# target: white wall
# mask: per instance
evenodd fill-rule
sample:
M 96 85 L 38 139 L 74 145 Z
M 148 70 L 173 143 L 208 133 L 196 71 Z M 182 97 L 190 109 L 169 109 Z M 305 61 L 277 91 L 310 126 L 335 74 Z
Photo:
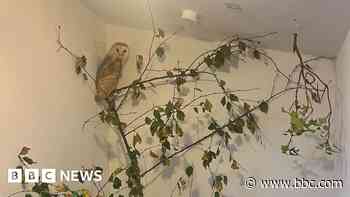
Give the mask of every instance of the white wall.
M 85 134 L 81 130 L 81 123 L 97 111 L 89 85 L 82 81 L 74 72 L 72 59 L 62 53 L 56 53 L 56 25 L 63 25 L 65 44 L 78 54 L 85 54 L 89 62 L 88 69 L 94 72 L 105 41 L 109 48 L 114 41 L 123 41 L 130 45 L 131 53 L 128 65 L 124 71 L 121 85 L 131 82 L 136 77 L 135 54 L 142 54 L 146 57 L 151 36 L 151 32 L 107 25 L 105 31 L 105 25 L 81 5 L 78 0 L 63 0 L 57 1 L 37 0 L 27 1 L 9 0 L 2 3 L 0 9 L 0 68 L 4 68 L 0 74 L 0 88 L 2 92 L 0 110 L 2 136 L 0 140 L 1 159 L 0 166 L 0 196 L 5 196 L 9 193 L 21 189 L 17 186 L 7 184 L 7 169 L 17 165 L 16 154 L 23 145 L 30 146 L 32 150 L 32 157 L 39 161 L 38 167 L 49 168 L 78 168 L 95 164 L 102 165 L 106 163 L 105 153 L 96 146 L 92 125 Z M 275 177 L 287 176 L 292 177 L 304 175 L 322 177 L 335 175 L 335 163 L 331 160 L 313 149 L 315 141 L 299 142 L 310 149 L 304 153 L 308 161 L 302 159 L 294 160 L 280 154 L 280 145 L 286 142 L 280 131 L 287 127 L 287 117 L 280 113 L 280 108 L 290 102 L 287 97 L 275 102 L 268 116 L 261 115 L 261 125 L 263 126 L 264 146 L 256 144 L 252 137 L 235 138 L 236 157 L 241 163 L 243 167 L 240 173 L 225 168 L 214 170 L 217 174 L 225 170 L 230 177 L 229 185 L 224 192 L 225 196 L 278 196 L 282 194 L 286 196 L 326 196 L 330 194 L 310 191 L 294 193 L 271 190 L 264 191 L 260 190 L 247 191 L 240 187 L 240 176 Z M 195 180 L 193 184 L 193 196 L 209 196 L 211 190 L 208 183 L 208 172 L 201 167 L 200 157 L 202 153 L 199 148 L 185 154 L 185 160 L 176 160 L 175 165 L 146 189 L 146 196 L 169 195 L 179 175 L 183 175 L 183 170 L 186 163 L 196 163 L 199 167 L 195 169 Z M 233 89 L 262 88 L 258 91 L 240 94 L 244 98 L 262 99 L 268 95 L 266 91 L 270 90 L 272 75 L 272 67 L 255 61 L 240 65 L 240 69 L 221 74 Z M 178 60 L 182 66 L 188 65 L 198 53 L 217 45 L 188 38 L 176 37 L 170 44 L 168 59 L 164 63 L 154 62 L 154 69 L 176 65 Z M 325 59 L 313 64 L 315 70 L 324 78 L 332 81 L 330 87 L 335 91 L 335 71 L 333 63 Z M 290 53 L 268 50 L 269 54 L 278 62 L 284 72 L 288 72 L 297 62 L 296 58 Z M 148 91 L 148 100 L 142 103 L 143 108 L 166 101 L 171 92 L 161 87 L 157 95 Z M 185 142 L 204 134 L 200 130 L 193 132 L 193 122 L 189 121 L 184 127 L 186 131 Z M 115 166 L 116 157 L 121 156 L 120 146 L 117 151 L 111 151 L 112 159 L 111 166 Z M 129 106 L 123 109 L 124 113 L 135 112 L 140 113 L 141 109 Z M 110 142 L 117 146 L 113 133 L 107 133 Z M 143 168 L 150 166 L 152 161 L 146 160 L 143 164 Z M 153 174 L 146 178 L 146 182 L 152 181 Z M 221 114 L 220 109 L 216 109 L 214 113 Z M 298 167 L 297 163 L 303 164 L 304 168 Z M 213 87 L 203 84 L 208 90 Z M 152 140 L 146 139 L 145 144 Z
M 0 88 L 1 92 L 0 113 L 1 124 L 0 151 L 1 155 L 0 168 L 0 196 L 6 196 L 10 193 L 21 189 L 17 184 L 7 184 L 7 169 L 15 167 L 18 163 L 16 155 L 23 145 L 32 147 L 31 157 L 40 163 L 34 167 L 65 169 L 79 169 L 83 165 L 87 167 L 95 164 L 103 166 L 106 162 L 105 154 L 97 146 L 94 139 L 94 133 L 90 131 L 82 132 L 81 127 L 84 120 L 97 112 L 89 85 L 74 73 L 74 67 L 73 60 L 63 52 L 56 53 L 57 25 L 63 25 L 63 35 L 65 44 L 79 55 L 83 54 L 87 56 L 89 64 L 88 69 L 95 72 L 98 59 L 99 44 L 104 42 L 104 24 L 99 21 L 96 16 L 80 5 L 79 0 L 60 0 L 56 1 L 40 0 L 23 1 L 15 0 L 1 1 L 0 12 L 0 69 Z
M 350 153 L 350 146 L 349 144 L 350 136 L 348 133 L 350 126 L 347 121 L 349 121 L 350 113 L 350 106 L 348 101 L 350 97 L 350 78 L 349 80 L 350 68 L 349 66 L 350 62 L 350 34 L 348 33 L 347 37 L 338 55 L 336 66 L 336 73 L 338 93 L 339 97 L 341 98 L 339 107 L 339 111 L 343 120 L 339 123 L 339 127 L 343 132 L 345 148 L 344 156 L 349 159 Z M 349 196 L 350 190 L 350 184 L 349 180 L 350 174 L 349 167 L 350 169 L 350 164 L 347 159 L 347 161 L 345 164 L 345 173 L 346 183 L 345 188 L 341 196 Z
M 261 122 L 264 145 L 258 145 L 250 135 L 244 138 L 237 136 L 232 146 L 238 149 L 234 156 L 240 161 L 243 167 L 240 172 L 234 172 L 228 168 L 213 169 L 214 173 L 226 172 L 229 176 L 229 185 L 224 192 L 225 196 L 278 196 L 282 195 L 287 196 L 326 196 L 333 195 L 338 191 L 326 190 L 299 190 L 297 194 L 291 190 L 286 191 L 280 190 L 256 190 L 248 191 L 240 186 L 240 176 L 254 176 L 264 178 L 300 177 L 319 178 L 332 177 L 337 175 L 337 163 L 330 157 L 315 149 L 317 141 L 312 138 L 297 141 L 303 148 L 303 158 L 291 158 L 280 154 L 280 145 L 286 143 L 287 139 L 282 134 L 282 130 L 288 128 L 288 117 L 281 113 L 281 106 L 288 106 L 291 102 L 290 97 L 286 96 L 273 103 L 268 116 L 261 115 Z M 184 175 L 183 171 L 187 163 L 194 163 L 198 166 L 195 170 L 195 179 L 193 183 L 193 196 L 210 196 L 211 189 L 208 180 L 209 173 L 201 166 L 202 151 L 199 147 L 185 155 L 184 159 L 177 159 L 170 170 L 165 171 L 154 183 L 146 188 L 146 196 L 169 195 L 176 184 L 178 177 Z M 244 98 L 261 99 L 268 97 L 270 92 L 273 74 L 271 65 L 267 66 L 260 62 L 250 60 L 246 63 L 241 63 L 239 69 L 234 69 L 229 73 L 219 73 L 233 89 L 260 88 L 260 90 L 247 93 L 237 94 Z M 110 25 L 106 25 L 107 47 L 118 41 L 129 43 L 131 53 L 129 61 L 124 71 L 121 86 L 125 85 L 135 79 L 137 75 L 135 60 L 135 55 L 142 54 L 146 58 L 151 38 L 152 32 Z M 169 44 L 168 55 L 166 61 L 161 63 L 157 60 L 153 62 L 153 69 L 170 68 L 180 62 L 180 66 L 187 66 L 198 54 L 217 45 L 213 43 L 209 43 L 182 37 L 175 37 Z M 141 112 L 140 108 L 148 108 L 153 105 L 165 104 L 169 99 L 172 93 L 172 89 L 161 88 L 157 88 L 158 93 L 147 92 L 148 99 L 136 107 L 128 106 L 124 108 L 124 112 Z M 332 99 L 335 94 L 335 71 L 334 62 L 327 60 L 320 60 L 311 64 L 315 71 L 330 84 Z M 298 62 L 296 57 L 290 53 L 272 50 L 268 50 L 269 55 L 274 58 L 283 71 L 288 74 Z M 186 135 L 184 141 L 180 140 L 180 145 L 206 134 L 206 128 L 201 127 L 196 132 L 196 115 L 192 115 L 184 126 Z M 223 117 L 222 109 L 218 107 L 214 113 L 219 119 Z M 149 159 L 142 164 L 144 169 L 150 166 L 153 162 Z M 146 182 L 152 181 L 157 173 L 146 177 Z M 202 84 L 206 90 L 213 89 L 210 84 Z M 145 136 L 149 136 L 148 128 L 140 132 Z M 150 143 L 150 139 L 146 137 L 145 144 Z M 321 111 L 325 111 L 325 106 L 320 106 Z M 117 166 L 116 162 L 111 162 L 111 166 Z M 218 160 L 227 160 L 227 156 Z M 207 143 L 203 143 L 204 149 Z M 187 192 L 182 196 L 188 196 Z M 146 157 L 150 155 L 146 153 Z

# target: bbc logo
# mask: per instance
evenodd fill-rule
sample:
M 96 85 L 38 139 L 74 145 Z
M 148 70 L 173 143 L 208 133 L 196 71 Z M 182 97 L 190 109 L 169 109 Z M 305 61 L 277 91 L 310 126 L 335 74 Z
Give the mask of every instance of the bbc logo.
M 39 181 L 39 177 L 42 177 L 40 181 L 44 183 L 55 183 L 56 181 L 56 169 L 41 169 L 41 176 L 40 176 L 39 169 L 24 169 L 26 170 L 18 169 L 8 169 L 8 183 L 20 183 L 24 182 L 25 183 L 38 183 Z M 24 171 L 24 175 L 23 173 Z

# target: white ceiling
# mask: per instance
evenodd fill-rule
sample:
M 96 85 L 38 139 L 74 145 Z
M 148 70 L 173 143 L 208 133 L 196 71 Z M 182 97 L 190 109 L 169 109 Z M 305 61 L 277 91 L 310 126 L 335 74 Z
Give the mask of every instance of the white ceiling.
M 335 56 L 340 48 L 348 29 L 350 28 L 350 0 L 149 0 L 152 9 L 156 24 L 166 31 L 174 31 L 185 25 L 185 31 L 181 34 L 204 40 L 213 41 L 217 41 L 222 39 L 227 36 L 238 33 L 246 36 L 278 31 L 278 34 L 262 40 L 266 48 L 290 50 L 291 46 L 291 35 L 296 31 L 300 31 L 302 38 L 302 48 L 305 53 L 316 55 Z M 81 0 L 87 7 L 100 16 L 108 23 L 144 29 L 152 29 L 151 21 L 146 0 Z M 180 18 L 182 9 L 192 9 L 198 12 L 200 17 L 199 23 L 188 26 L 185 21 Z M 242 9 L 241 11 L 229 9 L 224 5 L 228 3 L 238 4 Z M 293 22 L 295 18 L 297 22 Z

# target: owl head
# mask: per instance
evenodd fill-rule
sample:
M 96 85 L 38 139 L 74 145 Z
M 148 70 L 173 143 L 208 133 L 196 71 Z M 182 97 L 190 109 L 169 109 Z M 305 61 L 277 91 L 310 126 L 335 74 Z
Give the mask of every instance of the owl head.
M 124 64 L 127 62 L 129 55 L 129 48 L 127 44 L 121 42 L 117 42 L 113 44 L 108 54 L 112 56 L 114 60 L 121 61 L 123 65 Z

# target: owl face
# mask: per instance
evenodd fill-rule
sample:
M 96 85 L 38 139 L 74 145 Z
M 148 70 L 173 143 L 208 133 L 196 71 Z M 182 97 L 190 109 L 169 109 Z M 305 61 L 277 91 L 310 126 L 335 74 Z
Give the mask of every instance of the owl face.
M 113 59 L 121 61 L 122 63 L 126 63 L 127 59 L 128 61 L 129 53 L 129 48 L 127 44 L 118 42 L 114 44 L 113 45 L 110 50 L 109 54 L 112 54 L 113 58 Z

